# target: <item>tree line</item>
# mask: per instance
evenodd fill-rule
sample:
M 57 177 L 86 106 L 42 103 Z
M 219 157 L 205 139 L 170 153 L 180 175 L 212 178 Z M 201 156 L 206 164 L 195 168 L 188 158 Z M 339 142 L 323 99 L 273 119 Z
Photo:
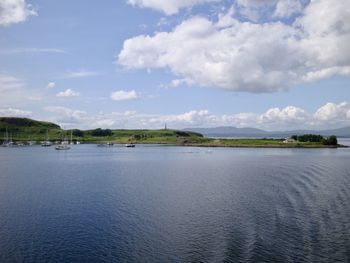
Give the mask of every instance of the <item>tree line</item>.
M 295 135 L 291 136 L 291 138 L 297 141 L 302 142 L 317 142 L 321 143 L 325 145 L 336 145 L 338 144 L 337 137 L 333 135 L 328 137 L 324 137 L 320 135 L 310 134 L 305 134 L 303 135 Z

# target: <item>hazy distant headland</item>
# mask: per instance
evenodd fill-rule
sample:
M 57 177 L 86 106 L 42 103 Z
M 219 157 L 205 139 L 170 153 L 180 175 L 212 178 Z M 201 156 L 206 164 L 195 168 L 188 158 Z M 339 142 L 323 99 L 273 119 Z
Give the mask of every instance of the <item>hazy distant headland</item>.
M 217 133 L 218 129 L 226 131 L 239 130 L 240 133 L 235 133 L 237 137 L 261 137 L 259 138 L 209 138 L 207 131 L 211 129 L 197 129 L 175 130 L 167 129 L 151 130 L 141 129 L 137 130 L 121 129 L 104 129 L 98 128 L 90 130 L 81 130 L 77 129 L 65 130 L 58 125 L 53 123 L 34 120 L 26 118 L 0 117 L 0 133 L 9 135 L 15 141 L 42 141 L 48 138 L 52 141 L 60 141 L 71 136 L 73 141 L 78 141 L 84 143 L 92 143 L 111 142 L 115 143 L 158 144 L 192 146 L 215 147 L 261 147 L 284 148 L 320 148 L 339 147 L 335 136 L 325 136 L 308 134 L 302 137 L 300 132 L 291 133 L 287 135 L 282 133 L 278 136 L 272 136 L 271 133 L 256 129 L 248 128 L 241 129 L 228 127 L 218 128 L 214 128 L 218 136 L 225 134 L 223 133 Z M 252 134 L 258 135 L 260 131 L 263 136 L 252 136 Z M 287 140 L 291 134 L 296 135 Z M 206 136 L 202 135 L 201 130 Z
M 324 136 L 329 136 L 334 135 L 338 137 L 350 138 L 350 127 L 346 127 L 334 129 L 320 130 L 298 130 L 276 131 L 268 131 L 260 129 L 254 128 L 241 128 L 225 126 L 224 127 L 204 128 L 187 128 L 183 130 L 187 131 L 191 131 L 200 133 L 207 137 L 221 137 L 225 138 L 234 137 L 257 138 L 286 138 L 294 135 L 313 134 L 318 134 Z

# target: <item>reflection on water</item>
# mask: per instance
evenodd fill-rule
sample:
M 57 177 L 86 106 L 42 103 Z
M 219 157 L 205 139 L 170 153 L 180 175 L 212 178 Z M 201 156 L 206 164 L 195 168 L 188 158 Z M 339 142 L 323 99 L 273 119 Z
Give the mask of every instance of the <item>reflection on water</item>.
M 7 262 L 160 262 L 350 262 L 350 178 L 349 149 L 240 149 L 164 147 L 138 146 L 134 150 L 121 147 L 101 148 L 91 145 L 74 146 L 71 151 L 59 152 L 41 147 L 0 149 L 0 262 Z

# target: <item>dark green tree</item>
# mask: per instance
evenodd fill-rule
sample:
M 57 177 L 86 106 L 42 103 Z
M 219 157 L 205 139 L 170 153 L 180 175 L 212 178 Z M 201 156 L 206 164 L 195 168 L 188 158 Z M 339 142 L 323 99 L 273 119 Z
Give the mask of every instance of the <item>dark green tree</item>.
M 83 137 L 84 136 L 84 132 L 78 129 L 74 129 L 72 132 L 72 135 L 78 137 Z
M 337 145 L 338 144 L 337 137 L 333 135 L 331 136 L 327 139 L 327 144 L 330 145 Z
M 108 129 L 103 129 L 99 128 L 97 129 L 96 129 L 91 132 L 92 136 L 101 137 L 107 136 L 111 136 L 112 134 L 112 130 Z

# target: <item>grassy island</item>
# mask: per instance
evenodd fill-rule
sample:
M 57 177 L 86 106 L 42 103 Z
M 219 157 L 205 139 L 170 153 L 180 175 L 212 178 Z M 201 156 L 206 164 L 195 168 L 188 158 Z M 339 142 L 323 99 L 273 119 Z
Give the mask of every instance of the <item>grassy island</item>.
M 53 123 L 33 120 L 25 118 L 8 118 L 2 117 L 0 120 L 0 133 L 3 134 L 7 133 L 13 141 L 17 142 L 36 141 L 45 141 L 48 135 L 50 141 L 60 141 L 65 138 L 69 139 L 72 134 L 72 140 L 84 143 L 97 143 L 110 142 L 123 144 L 127 143 L 144 144 L 158 144 L 186 146 L 211 147 L 241 147 L 264 148 L 334 148 L 343 146 L 338 145 L 336 137 L 332 136 L 328 138 L 317 135 L 313 135 L 293 136 L 287 139 L 271 139 L 267 138 L 259 139 L 222 139 L 208 138 L 199 133 L 187 131 L 171 130 L 142 130 L 106 129 L 80 130 L 76 129 L 70 130 L 64 130 L 59 126 Z M 0 144 L 4 140 L 1 137 Z

